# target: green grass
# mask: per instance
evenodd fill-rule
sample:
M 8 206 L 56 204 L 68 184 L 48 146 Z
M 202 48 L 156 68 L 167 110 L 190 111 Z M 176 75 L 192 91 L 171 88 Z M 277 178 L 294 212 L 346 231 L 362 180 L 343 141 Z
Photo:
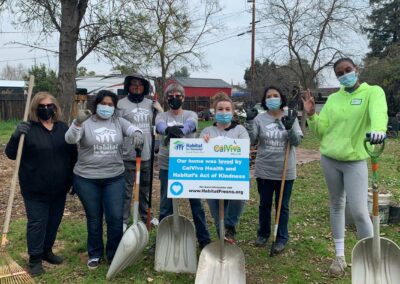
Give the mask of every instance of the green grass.
M 284 254 L 273 258 L 269 257 L 270 241 L 267 247 L 262 249 L 254 247 L 253 242 L 256 237 L 258 218 L 258 196 L 255 181 L 252 181 L 250 199 L 247 203 L 238 228 L 238 244 L 245 254 L 247 283 L 344 283 L 350 283 L 351 279 L 350 273 L 351 269 L 347 268 L 345 277 L 337 279 L 330 278 L 326 273 L 334 254 L 334 249 L 329 222 L 329 213 L 328 194 L 319 163 L 315 161 L 298 167 L 298 177 L 294 185 L 291 203 L 291 213 L 289 229 L 291 238 Z M 60 249 L 60 253 L 66 257 L 66 262 L 62 266 L 46 268 L 47 273 L 37 279 L 39 283 L 106 283 L 105 278 L 108 266 L 104 262 L 98 270 L 90 271 L 86 268 L 86 223 L 81 211 L 75 210 L 79 212 L 64 218 L 59 231 L 56 249 Z M 141 257 L 133 266 L 119 274 L 117 278 L 110 283 L 149 283 L 148 279 L 152 279 L 152 283 L 194 283 L 194 275 L 166 273 L 159 273 L 154 270 L 154 255 L 147 254 L 147 248 Z M 380 175 L 379 184 L 384 185 L 396 196 L 400 196 L 400 189 L 398 168 L 400 164 L 400 139 L 395 140 L 388 140 L 386 149 L 380 160 Z M 21 253 L 26 251 L 25 236 L 25 221 L 22 219 L 12 222 L 10 237 L 11 243 L 9 250 L 13 258 L 24 267 L 25 257 Z M 398 225 L 383 225 L 380 230 L 384 236 L 400 244 L 400 229 Z M 354 228 L 348 228 L 346 235 L 346 258 L 350 263 L 351 257 L 351 251 L 357 240 L 355 234 Z M 302 144 L 309 149 L 318 149 L 318 142 L 308 131 Z M 209 217 L 208 224 L 214 240 L 216 240 L 214 227 Z M 150 235 L 150 244 L 154 243 L 156 233 L 154 229 Z M 185 215 L 190 217 L 190 213 L 180 210 Z
M 11 120 L 7 121 L 0 121 L 0 145 L 3 145 L 7 143 L 12 133 L 14 132 L 15 128 L 19 121 L 17 120 Z

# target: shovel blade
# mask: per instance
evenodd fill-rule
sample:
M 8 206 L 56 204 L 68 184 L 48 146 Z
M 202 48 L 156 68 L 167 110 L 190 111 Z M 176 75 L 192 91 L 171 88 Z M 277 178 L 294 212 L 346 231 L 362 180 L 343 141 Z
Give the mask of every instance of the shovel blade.
M 196 277 L 195 284 L 229 284 L 231 283 L 242 284 L 246 283 L 245 262 L 244 254 L 240 248 L 235 245 L 225 243 L 224 248 L 224 256 L 221 260 L 220 249 L 220 245 L 217 241 L 206 246 L 201 252 Z
M 125 232 L 119 244 L 116 252 L 112 262 L 107 273 L 106 279 L 111 279 L 127 267 L 135 262 L 142 252 L 146 246 L 149 238 L 147 228 L 143 222 L 140 221 L 135 224 L 131 225 Z
M 380 262 L 378 262 L 374 259 L 373 250 L 373 236 L 359 241 L 354 248 L 352 254 L 352 284 L 383 284 L 398 283 L 400 280 L 400 250 L 399 246 L 389 239 L 384 238 L 380 238 L 381 254 Z
M 195 229 L 190 220 L 182 216 L 178 217 L 178 222 L 179 232 L 174 232 L 173 216 L 168 216 L 161 221 L 158 228 L 156 241 L 155 260 L 155 271 L 162 271 L 180 273 L 196 273 L 197 266 L 196 243 Z

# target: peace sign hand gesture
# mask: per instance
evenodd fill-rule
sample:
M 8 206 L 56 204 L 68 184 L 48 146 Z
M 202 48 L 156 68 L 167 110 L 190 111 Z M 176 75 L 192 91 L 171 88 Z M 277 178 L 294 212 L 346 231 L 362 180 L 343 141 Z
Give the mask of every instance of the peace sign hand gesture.
M 79 126 L 85 121 L 92 115 L 92 112 L 90 110 L 86 109 L 87 105 L 87 101 L 84 101 L 83 104 L 80 100 L 77 105 L 77 116 L 75 121 L 78 126 Z
M 312 116 L 315 112 L 315 103 L 314 98 L 311 93 L 310 89 L 307 89 L 304 93 L 303 97 L 302 98 L 304 109 L 308 116 Z

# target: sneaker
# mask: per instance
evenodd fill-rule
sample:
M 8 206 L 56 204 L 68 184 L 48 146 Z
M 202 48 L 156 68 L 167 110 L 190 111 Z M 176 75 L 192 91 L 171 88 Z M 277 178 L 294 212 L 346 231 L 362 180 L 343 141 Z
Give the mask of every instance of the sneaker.
M 97 269 L 98 265 L 99 266 L 101 259 L 99 258 L 92 258 L 88 260 L 87 265 L 88 269 L 93 270 L 93 269 Z
M 225 235 L 224 237 L 225 241 L 231 244 L 236 244 L 236 240 L 235 237 L 236 233 L 234 228 L 228 227 L 229 228 L 225 228 Z
M 336 277 L 341 276 L 345 273 L 345 269 L 347 266 L 347 264 L 344 256 L 337 256 L 335 260 L 332 263 L 329 268 L 329 272 L 330 276 Z
M 63 258 L 54 254 L 52 251 L 50 251 L 48 252 L 43 254 L 42 259 L 48 262 L 48 263 L 58 265 L 63 263 Z
M 42 265 L 42 261 L 39 262 L 28 262 L 28 273 L 33 277 L 39 276 L 40 275 L 46 272 L 45 271 Z
M 271 255 L 277 255 L 283 252 L 285 247 L 286 246 L 282 243 L 274 243 L 271 250 Z
M 150 223 L 154 226 L 158 226 L 159 224 L 159 220 L 158 219 L 153 217 Z
M 255 246 L 260 247 L 261 247 L 265 246 L 268 240 L 269 239 L 261 236 L 258 236 L 255 242 Z

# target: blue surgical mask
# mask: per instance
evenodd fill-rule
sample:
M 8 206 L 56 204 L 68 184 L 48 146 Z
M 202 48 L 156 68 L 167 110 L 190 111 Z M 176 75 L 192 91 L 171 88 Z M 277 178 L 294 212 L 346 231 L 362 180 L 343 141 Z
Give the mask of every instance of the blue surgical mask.
M 353 71 L 338 77 L 340 84 L 347 88 L 351 88 L 352 87 L 357 83 L 358 77 L 358 76 L 355 71 Z
M 269 110 L 279 110 L 281 105 L 281 98 L 267 98 L 265 101 L 266 105 Z
M 215 119 L 217 123 L 224 124 L 229 124 L 232 120 L 233 116 L 231 112 L 216 112 Z
M 96 113 L 99 117 L 103 119 L 107 119 L 111 117 L 114 113 L 115 108 L 111 106 L 104 105 L 98 104 L 97 106 Z

